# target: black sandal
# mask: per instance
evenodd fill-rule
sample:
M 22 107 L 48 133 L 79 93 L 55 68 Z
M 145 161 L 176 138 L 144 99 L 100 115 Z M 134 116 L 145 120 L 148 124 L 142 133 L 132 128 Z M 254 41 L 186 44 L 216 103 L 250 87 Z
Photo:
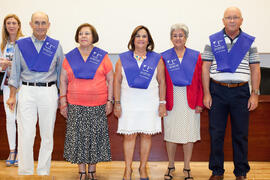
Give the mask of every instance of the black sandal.
M 79 172 L 80 176 L 80 180 L 82 180 L 82 176 L 85 175 L 86 177 L 86 172 Z
M 168 173 L 164 175 L 164 179 L 167 180 L 172 180 L 173 178 L 172 174 L 171 176 L 171 171 L 172 173 L 175 169 L 175 167 L 168 167 Z M 167 176 L 169 179 L 166 179 Z
M 186 180 L 190 179 L 194 179 L 194 178 L 190 176 L 190 171 L 192 170 L 189 169 L 185 169 L 184 167 L 183 172 L 187 172 L 188 173 L 188 177 L 183 178 Z
M 96 171 L 89 171 L 88 174 L 89 176 L 91 173 L 91 178 L 88 179 L 90 180 L 96 180 L 98 179 L 94 178 L 94 173 L 96 173 Z

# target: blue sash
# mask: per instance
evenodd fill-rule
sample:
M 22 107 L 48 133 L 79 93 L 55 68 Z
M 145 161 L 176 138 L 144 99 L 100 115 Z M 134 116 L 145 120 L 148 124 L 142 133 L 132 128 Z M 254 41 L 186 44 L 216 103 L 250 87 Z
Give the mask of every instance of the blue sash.
M 67 54 L 66 53 L 66 58 L 69 63 L 70 67 L 71 66 L 74 76 L 79 79 L 93 79 L 99 66 L 107 53 L 107 52 L 99 48 L 95 47 L 94 47 L 91 52 L 86 61 L 86 63 L 83 59 L 78 49 L 79 48 L 75 48 Z
M 178 57 L 173 47 L 170 49 L 162 53 L 162 58 L 163 58 L 171 79 L 174 85 L 177 86 L 186 86 L 191 84 L 193 77 L 193 75 L 198 58 L 199 54 L 199 52 L 188 48 L 186 48 L 181 64 Z
M 59 41 L 53 39 L 47 36 L 47 37 L 42 46 L 39 53 L 37 51 L 30 37 L 22 39 L 17 41 L 18 46 L 29 70 L 39 72 L 48 72 L 52 61 L 58 47 Z
M 157 53 L 153 52 L 147 52 L 147 56 L 144 60 L 142 64 L 139 69 L 137 62 L 133 55 L 133 51 L 128 51 L 119 55 L 128 83 L 129 86 L 133 88 L 147 89 L 149 85 L 159 61 L 161 57 L 161 55 Z
M 210 36 L 211 47 L 217 63 L 217 71 L 234 73 L 250 48 L 252 44 L 255 39 L 255 37 L 249 35 L 243 32 L 241 32 L 236 43 L 233 46 L 230 51 L 229 53 L 227 47 L 224 37 L 224 33 L 223 30 Z

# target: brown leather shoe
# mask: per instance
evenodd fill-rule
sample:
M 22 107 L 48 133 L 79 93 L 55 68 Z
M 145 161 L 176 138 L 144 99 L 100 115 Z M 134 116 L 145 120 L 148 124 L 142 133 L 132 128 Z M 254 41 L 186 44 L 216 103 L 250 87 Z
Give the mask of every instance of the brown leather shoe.
M 237 175 L 236 180 L 246 180 L 246 176 L 238 176 Z
M 212 176 L 208 179 L 211 180 L 223 180 L 224 176 L 222 175 L 210 175 Z

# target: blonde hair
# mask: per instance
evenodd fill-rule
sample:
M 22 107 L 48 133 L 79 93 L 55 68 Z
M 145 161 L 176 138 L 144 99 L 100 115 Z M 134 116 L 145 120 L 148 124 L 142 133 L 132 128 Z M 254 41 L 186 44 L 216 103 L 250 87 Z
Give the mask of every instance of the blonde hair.
M 8 14 L 4 19 L 3 25 L 2 28 L 2 37 L 1 50 L 2 54 L 9 38 L 9 34 L 6 28 L 6 22 L 9 18 L 13 18 L 16 19 L 17 22 L 19 26 L 19 28 L 17 32 L 16 40 L 20 37 L 24 36 L 23 35 L 21 29 L 21 22 L 17 15 L 13 14 Z

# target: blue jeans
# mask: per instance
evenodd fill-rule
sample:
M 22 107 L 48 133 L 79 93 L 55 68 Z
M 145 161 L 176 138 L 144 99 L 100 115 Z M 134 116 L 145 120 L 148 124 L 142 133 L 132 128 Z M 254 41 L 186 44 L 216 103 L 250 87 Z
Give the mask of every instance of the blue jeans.
M 248 132 L 249 120 L 248 101 L 250 94 L 248 83 L 240 87 L 230 88 L 217 84 L 211 81 L 210 86 L 210 91 L 212 98 L 212 105 L 209 111 L 209 127 L 211 143 L 211 150 L 209 164 L 209 169 L 212 170 L 213 175 L 222 175 L 224 172 L 224 150 L 223 150 L 226 125 L 227 125 L 228 115 L 230 115 L 231 121 L 232 143 L 233 148 L 233 152 L 234 172 L 235 176 L 245 176 L 250 169 L 247 158 L 248 152 Z

